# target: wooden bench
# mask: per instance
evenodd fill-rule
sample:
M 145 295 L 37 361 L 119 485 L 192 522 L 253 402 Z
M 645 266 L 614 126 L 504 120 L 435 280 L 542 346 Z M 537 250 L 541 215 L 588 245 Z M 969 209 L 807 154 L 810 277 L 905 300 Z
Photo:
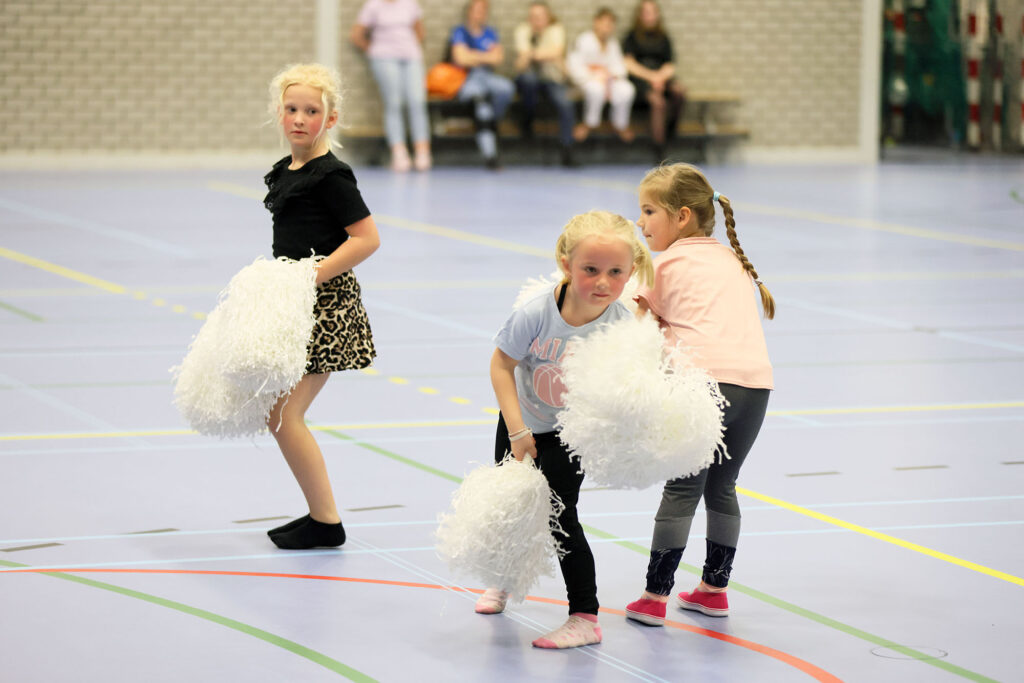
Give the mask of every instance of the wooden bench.
M 693 92 L 687 94 L 686 106 L 668 151 L 677 154 L 681 148 L 694 150 L 697 163 L 706 161 L 711 145 L 731 143 L 749 138 L 748 129 L 718 122 L 721 108 L 738 106 L 742 100 L 737 94 L 725 92 Z M 553 108 L 542 96 L 535 115 L 532 140 L 524 140 L 519 124 L 521 110 L 518 98 L 514 100 L 497 128 L 503 160 L 521 163 L 557 163 L 558 120 Z M 467 163 L 477 163 L 474 144 L 475 127 L 472 102 L 431 97 L 427 101 L 435 160 L 443 164 L 450 159 Z M 645 163 L 650 161 L 650 135 L 646 101 L 634 103 L 631 125 L 637 136 L 633 143 L 622 143 L 606 120 L 591 134 L 587 141 L 577 146 L 577 156 L 582 163 L 616 161 Z M 389 153 L 379 125 L 342 129 L 344 144 L 370 164 L 387 164 Z M 578 93 L 573 92 L 578 121 L 582 101 Z

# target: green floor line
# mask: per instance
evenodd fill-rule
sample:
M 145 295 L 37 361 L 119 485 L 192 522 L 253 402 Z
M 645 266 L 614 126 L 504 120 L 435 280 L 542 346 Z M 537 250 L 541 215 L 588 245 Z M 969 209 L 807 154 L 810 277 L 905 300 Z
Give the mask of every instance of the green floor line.
M 323 432 L 331 435 L 339 439 L 351 442 L 356 445 L 401 463 L 421 470 L 452 482 L 458 484 L 462 483 L 462 478 L 456 476 L 412 459 L 404 457 L 374 445 L 349 436 L 335 430 L 324 429 Z
M 999 683 L 995 680 L 894 642 L 798 606 L 739 583 L 730 582 L 730 589 L 744 594 L 794 614 L 876 645 L 884 646 L 913 659 L 933 666 L 966 679 L 980 683 Z M 443 478 L 454 483 L 462 483 L 462 478 L 367 443 L 333 430 L 323 430 L 329 434 L 389 458 Z M 631 541 L 619 540 L 618 536 L 590 526 L 583 525 L 584 530 L 593 536 L 613 541 L 617 545 L 649 557 L 649 549 Z M 702 573 L 701 568 L 681 562 L 680 567 L 686 571 L 698 576 Z
M 0 300 L 0 308 L 4 309 L 34 322 L 45 322 L 44 318 L 25 310 L 4 302 Z
M 292 641 L 255 627 L 221 615 L 149 594 L 103 582 L 93 580 L 62 572 L 43 572 L 45 575 L 105 590 L 174 610 L 224 626 L 264 641 L 300 656 L 358 683 L 377 683 L 375 679 L 324 654 Z M 0 560 L 0 566 L 23 568 L 30 566 L 12 562 Z
M 735 581 L 729 581 L 729 589 L 744 594 L 844 633 L 893 650 L 913 659 L 927 663 L 970 680 L 987 683 L 998 683 L 992 679 L 883 638 L 775 597 Z M 617 540 L 617 536 L 583 524 L 584 530 L 589 534 L 612 541 L 617 545 L 639 553 L 649 557 L 649 549 L 631 541 Z M 702 576 L 702 568 L 685 563 L 680 563 L 680 568 L 698 577 Z

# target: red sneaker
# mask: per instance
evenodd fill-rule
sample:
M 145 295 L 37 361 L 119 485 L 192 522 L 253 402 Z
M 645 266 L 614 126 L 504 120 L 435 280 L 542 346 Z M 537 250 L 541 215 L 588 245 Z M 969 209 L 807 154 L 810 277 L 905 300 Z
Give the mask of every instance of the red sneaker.
M 698 611 L 708 616 L 717 617 L 728 616 L 729 610 L 726 592 L 706 592 L 696 589 L 692 592 L 680 592 L 677 597 L 677 604 L 681 609 Z
M 626 617 L 650 626 L 663 626 L 666 614 L 666 602 L 647 599 L 640 599 L 627 605 L 626 610 Z

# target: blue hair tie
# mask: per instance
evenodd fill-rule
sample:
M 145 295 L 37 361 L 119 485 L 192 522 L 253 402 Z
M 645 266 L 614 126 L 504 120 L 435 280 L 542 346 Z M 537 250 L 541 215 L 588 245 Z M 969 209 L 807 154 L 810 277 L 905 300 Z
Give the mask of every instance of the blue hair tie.
M 713 194 L 713 202 L 718 202 L 719 200 L 720 194 L 718 191 L 714 191 Z

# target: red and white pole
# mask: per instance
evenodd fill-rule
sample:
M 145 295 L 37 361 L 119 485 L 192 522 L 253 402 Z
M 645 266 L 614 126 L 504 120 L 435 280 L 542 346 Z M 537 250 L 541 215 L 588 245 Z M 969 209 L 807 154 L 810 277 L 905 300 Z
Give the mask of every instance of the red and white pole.
M 1020 47 L 1022 56 L 1021 59 L 1021 69 L 1019 86 L 1020 90 L 1020 115 L 1021 113 L 1019 146 L 1024 149 L 1024 16 L 1022 16 L 1021 23 L 1021 40 Z
M 967 25 L 967 81 L 966 85 L 968 110 L 967 135 L 967 144 L 970 149 L 980 149 L 981 141 L 980 118 L 980 80 L 981 44 L 978 33 L 978 16 L 973 6 L 969 11 Z
M 906 20 L 904 0 L 893 0 L 891 5 L 893 28 L 893 64 L 894 68 L 893 81 L 890 87 L 890 129 L 893 139 L 899 141 L 904 137 L 905 121 L 905 112 L 904 107 L 907 97 L 904 73 L 905 69 L 906 35 Z
M 992 147 L 997 150 L 1001 148 L 1002 142 L 1002 120 L 1003 86 L 1002 36 L 1003 30 L 1002 15 L 997 5 L 994 9 L 994 38 L 992 48 L 993 65 L 992 92 Z

